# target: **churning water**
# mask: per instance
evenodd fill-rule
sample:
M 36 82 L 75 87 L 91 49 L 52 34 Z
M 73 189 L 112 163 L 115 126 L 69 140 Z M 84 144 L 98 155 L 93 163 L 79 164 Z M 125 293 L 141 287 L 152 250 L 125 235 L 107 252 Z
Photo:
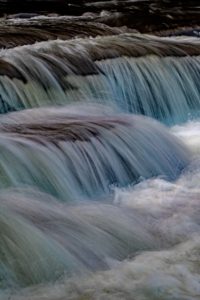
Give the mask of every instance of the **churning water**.
M 113 37 L 47 42 L 0 51 L 0 95 L 1 99 L 0 140 L 0 300 L 7 300 L 152 300 L 191 300 L 200 299 L 200 122 L 199 116 L 200 100 L 199 72 L 200 68 L 200 43 L 197 39 L 179 38 L 160 38 L 148 36 L 126 34 Z M 171 126 L 166 127 L 161 122 Z

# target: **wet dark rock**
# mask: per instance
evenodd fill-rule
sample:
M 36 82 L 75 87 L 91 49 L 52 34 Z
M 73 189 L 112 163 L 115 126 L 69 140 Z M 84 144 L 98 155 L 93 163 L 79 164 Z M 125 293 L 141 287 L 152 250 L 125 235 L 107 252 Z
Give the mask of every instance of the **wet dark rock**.
M 8 14 L 15 14 L 15 16 L 13 17 L 30 18 L 32 14 L 44 14 L 48 15 L 52 13 L 61 15 L 76 16 L 85 22 L 102 23 L 112 27 L 119 27 L 126 26 L 130 28 L 138 30 L 142 33 L 173 29 L 178 27 L 182 27 L 190 25 L 192 27 L 200 25 L 200 7 L 199 0 L 194 0 L 188 1 L 184 0 L 180 1 L 168 0 L 134 0 L 105 0 L 101 1 L 85 0 L 9 0 L 0 0 L 0 12 L 1 16 Z

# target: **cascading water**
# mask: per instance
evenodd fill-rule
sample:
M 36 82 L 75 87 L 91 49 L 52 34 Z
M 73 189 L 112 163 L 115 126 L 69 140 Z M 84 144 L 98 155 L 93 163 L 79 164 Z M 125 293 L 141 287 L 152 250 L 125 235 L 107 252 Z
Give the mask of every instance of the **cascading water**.
M 199 77 L 200 61 L 200 40 L 190 38 L 162 38 L 144 35 L 122 34 L 123 35 L 65 41 L 57 40 L 0 51 L 0 95 L 1 99 L 0 138 L 0 300 L 7 300 L 157 300 L 196 300 L 200 298 L 199 240 L 200 226 L 200 180 L 200 123 L 199 119 L 200 97 Z M 149 116 L 172 126 L 167 128 Z
M 162 246 L 158 240 L 154 237 L 152 232 L 148 230 L 148 223 L 144 224 L 138 215 L 134 216 L 127 211 L 110 204 L 89 204 L 72 206 L 66 205 L 58 206 L 57 201 L 46 194 L 42 194 L 33 190 L 12 190 L 1 195 L 1 214 L 0 218 L 1 228 L 0 236 L 1 244 L 0 258 L 1 264 L 0 268 L 2 285 L 6 287 L 10 285 L 14 287 L 18 285 L 24 286 L 51 281 L 58 279 L 65 274 L 69 277 L 75 274 L 88 274 L 92 271 L 109 268 L 112 264 L 112 260 L 121 260 L 131 253 L 133 253 L 139 250 L 154 249 L 158 246 Z M 113 220 L 109 219 L 112 215 Z
M 1 190 L 1 213 L 0 217 L 1 229 L 0 233 L 1 245 L 0 258 L 1 264 L 1 298 L 6 300 L 10 297 L 16 300 L 23 299 L 66 299 L 80 299 L 84 297 L 88 299 L 132 299 L 133 294 L 139 299 L 170 299 L 199 299 L 198 280 L 199 238 L 195 237 L 199 234 L 200 227 L 199 212 L 199 183 L 200 169 L 199 160 L 196 155 L 190 165 L 176 182 L 168 182 L 164 179 L 156 178 L 143 181 L 134 187 L 123 189 L 115 188 L 115 197 L 109 203 L 101 202 L 78 202 L 72 205 L 65 203 L 59 205 L 56 198 L 28 187 L 6 190 Z M 189 139 L 186 143 L 193 152 L 198 142 L 197 128 L 193 131 L 189 123 L 185 125 L 185 136 L 191 136 L 193 144 Z M 185 140 L 182 134 L 183 126 L 175 127 L 170 130 Z M 15 124 L 18 119 L 18 114 L 11 114 L 7 124 Z M 27 116 L 25 123 L 31 123 L 29 111 L 22 113 Z M 29 289 L 22 290 L 23 286 L 33 286 Z
M 35 186 L 46 192 L 50 192 L 55 196 L 62 199 L 72 200 L 80 198 L 91 198 L 100 197 L 109 192 L 111 185 L 124 186 L 134 183 L 141 179 L 162 175 L 169 179 L 174 179 L 188 163 L 188 152 L 179 141 L 169 134 L 163 126 L 155 121 L 143 117 L 117 114 L 103 115 L 93 106 L 93 114 L 80 114 L 81 106 L 70 108 L 38 109 L 10 114 L 1 118 L 0 123 L 0 176 L 1 180 L 0 184 L 2 188 L 13 186 L 17 187 L 26 185 Z
M 4 112 L 26 108 L 55 104 L 59 105 L 78 101 L 87 102 L 95 101 L 95 102 L 114 105 L 122 111 L 146 115 L 160 120 L 168 124 L 182 122 L 193 116 L 199 116 L 200 106 L 200 92 L 198 76 L 200 68 L 200 40 L 191 38 L 162 38 L 129 34 L 123 34 L 118 36 L 90 39 L 80 39 L 69 41 L 58 41 L 39 43 L 33 46 L 27 46 L 1 51 L 0 56 L 0 87 L 1 105 L 0 112 Z

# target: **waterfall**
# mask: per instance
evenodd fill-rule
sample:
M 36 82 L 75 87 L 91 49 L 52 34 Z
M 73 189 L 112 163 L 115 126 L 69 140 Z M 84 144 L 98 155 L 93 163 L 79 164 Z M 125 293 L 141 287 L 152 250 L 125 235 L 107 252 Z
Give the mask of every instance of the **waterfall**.
M 72 17 L 42 16 L 31 20 L 1 20 L 0 32 L 8 26 L 10 31 L 0 37 L 0 44 L 9 41 L 15 45 L 32 43 L 38 40 L 59 38 L 68 39 L 67 34 L 87 37 L 68 40 L 52 40 L 0 50 L 0 300 L 134 300 L 200 300 L 200 272 L 199 268 L 200 252 L 200 138 L 200 87 L 199 83 L 200 65 L 200 39 L 196 37 L 177 36 L 161 37 L 126 32 L 127 28 L 114 28 L 85 21 L 91 18 L 83 15 L 80 20 Z M 182 33 L 190 35 L 195 34 L 185 28 Z M 155 7 L 151 5 L 148 14 L 156 12 Z M 123 1 L 113 1 L 112 5 L 121 5 Z M 167 21 L 171 24 L 171 15 L 166 15 Z M 61 31 L 64 23 L 70 25 Z M 47 28 L 50 21 L 55 27 Z M 103 36 L 94 37 L 97 31 Z M 179 35 L 175 30 L 170 34 Z M 101 15 L 92 18 L 101 19 Z
M 113 260 L 123 260 L 127 255 L 132 254 L 140 250 L 150 250 L 162 245 L 149 229 L 144 216 L 135 214 L 131 214 L 125 209 L 118 208 L 114 205 L 102 203 L 97 205 L 89 204 L 72 206 L 66 205 L 59 206 L 56 200 L 47 194 L 43 194 L 31 189 L 13 189 L 6 191 L 1 191 L 0 202 L 1 202 L 0 223 L 0 240 L 1 244 L 0 253 L 0 272 L 1 288 L 27 286 L 39 283 L 52 282 L 63 276 L 85 275 L 100 269 L 104 270 L 109 268 Z
M 153 176 L 161 175 L 170 180 L 175 179 L 188 163 L 188 152 L 181 143 L 168 133 L 166 129 L 156 121 L 140 116 L 134 116 L 123 114 L 102 114 L 97 110 L 96 114 L 75 113 L 82 108 L 78 106 L 70 109 L 64 107 L 56 109 L 35 109 L 9 114 L 1 118 L 0 123 L 0 186 L 3 188 L 11 186 L 35 186 L 44 191 L 49 192 L 61 199 L 73 200 L 79 198 L 97 198 L 109 192 L 112 186 L 125 186 Z
M 25 46 L 7 50 L 2 50 L 0 54 L 0 91 L 1 103 L 0 112 L 4 112 L 55 104 L 60 105 L 77 102 L 92 102 L 108 104 L 117 107 L 122 111 L 146 115 L 157 119 L 167 124 L 171 124 L 185 121 L 190 118 L 199 116 L 200 102 L 200 92 L 198 76 L 200 68 L 200 43 L 198 39 L 192 38 L 162 38 L 129 34 L 120 34 L 122 35 L 85 39 L 77 39 L 69 41 L 54 41 L 39 43 L 32 46 Z

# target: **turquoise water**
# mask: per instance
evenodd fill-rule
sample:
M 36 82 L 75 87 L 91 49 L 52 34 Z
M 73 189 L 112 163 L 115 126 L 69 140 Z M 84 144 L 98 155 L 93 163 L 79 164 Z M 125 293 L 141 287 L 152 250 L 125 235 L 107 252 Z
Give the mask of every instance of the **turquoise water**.
M 122 35 L 115 37 L 67 41 L 55 41 L 0 51 L 1 58 L 0 91 L 2 107 L 0 121 L 0 294 L 1 300 L 69 300 L 130 300 L 173 300 L 191 300 L 200 298 L 199 270 L 200 194 L 200 171 L 199 70 L 199 42 L 195 39 L 164 39 L 147 36 Z
M 99 103 L 113 106 L 123 112 L 147 115 L 157 119 L 169 125 L 184 122 L 191 118 L 199 116 L 200 104 L 199 100 L 200 96 L 199 80 L 200 62 L 200 44 L 199 39 L 191 38 L 162 38 L 140 35 L 123 34 L 118 36 L 90 39 L 80 39 L 69 41 L 50 41 L 28 46 L 18 47 L 8 50 L 2 50 L 0 54 L 2 69 L 0 76 L 0 85 L 1 105 L 0 109 L 2 113 L 27 108 L 82 102 L 88 102 Z

